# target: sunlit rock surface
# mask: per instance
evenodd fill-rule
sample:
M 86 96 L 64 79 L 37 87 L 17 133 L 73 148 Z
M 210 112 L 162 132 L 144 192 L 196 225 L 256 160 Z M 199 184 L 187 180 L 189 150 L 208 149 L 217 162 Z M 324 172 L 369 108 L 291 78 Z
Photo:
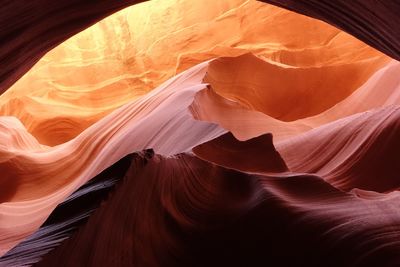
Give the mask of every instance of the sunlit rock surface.
M 0 97 L 0 266 L 24 266 L 36 263 L 40 266 L 265 266 L 398 266 L 400 248 L 399 172 L 397 152 L 399 148 L 400 63 L 339 29 L 324 22 L 257 1 L 231 0 L 211 1 L 157 0 L 143 3 L 121 10 L 72 37 L 53 49 Z M 362 5 L 356 0 L 353 5 L 331 4 L 328 9 L 341 16 L 333 20 L 328 16 L 323 18 L 353 33 L 356 18 L 364 18 L 359 11 L 346 22 L 346 8 Z M 275 3 L 318 17 L 323 15 L 310 8 L 319 4 L 298 5 Z M 93 21 L 124 6 L 110 1 L 92 17 Z M 71 31 L 60 31 L 60 40 L 89 25 L 88 21 L 71 25 Z M 397 49 L 382 49 L 376 40 L 392 40 L 383 36 L 367 40 L 389 55 Z M 38 50 L 46 51 L 57 42 L 53 39 Z M 366 28 L 354 35 L 367 39 Z M 30 61 L 21 70 L 28 70 L 34 61 Z M 377 2 L 377 13 L 385 9 Z M 380 20 L 376 25 L 388 25 Z M 362 7 L 371 10 L 368 3 Z
M 293 11 L 323 20 L 353 35 L 390 56 L 398 60 L 400 59 L 400 31 L 397 26 L 400 22 L 400 18 L 398 15 L 400 8 L 400 3 L 395 0 L 354 0 L 350 1 L 344 0 L 336 0 L 333 4 L 331 0 L 262 0 L 260 1 L 283 7 Z
M 130 7 L 115 14 L 73 37 L 51 51 L 0 98 L 0 114 L 18 117 L 30 133 L 36 137 L 40 143 L 53 146 L 69 140 L 116 108 L 149 92 L 166 80 L 200 62 L 221 56 L 236 56 L 251 52 L 261 59 L 243 62 L 238 66 L 226 63 L 230 68 L 218 69 L 219 61 L 213 64 L 209 75 L 210 82 L 218 77 L 237 85 L 225 84 L 233 89 L 229 92 L 221 85 L 214 88 L 229 98 L 241 99 L 240 91 L 247 97 L 256 97 L 258 103 L 245 102 L 260 111 L 271 112 L 271 102 L 280 105 L 280 110 L 273 110 L 272 115 L 288 120 L 315 114 L 331 106 L 348 95 L 364 82 L 375 71 L 389 60 L 386 56 L 349 35 L 325 23 L 269 5 L 254 1 L 235 0 L 221 1 L 157 0 Z M 247 79 L 254 79 L 256 86 L 251 91 L 245 90 Z M 257 77 L 253 77 L 252 64 L 257 64 Z M 295 101 L 303 101 L 302 105 L 293 108 Z

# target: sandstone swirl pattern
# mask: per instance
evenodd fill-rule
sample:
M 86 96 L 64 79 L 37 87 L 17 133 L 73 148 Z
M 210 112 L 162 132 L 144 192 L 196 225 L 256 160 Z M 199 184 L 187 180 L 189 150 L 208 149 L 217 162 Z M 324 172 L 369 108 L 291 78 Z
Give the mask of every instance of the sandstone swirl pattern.
M 0 254 L 0 266 L 24 266 L 36 263 L 40 266 L 254 266 L 278 263 L 282 266 L 394 266 L 400 264 L 400 246 L 399 173 L 400 63 L 339 29 L 324 22 L 264 3 L 250 0 L 195 1 L 185 0 L 156 0 L 135 5 L 117 12 L 55 47 L 27 71 L 37 58 L 57 43 L 56 39 L 50 39 L 24 59 L 25 67 L 14 69 L 1 85 L 13 84 L 0 98 Z M 354 33 L 360 11 L 344 25 L 346 4 L 340 3 L 337 10 L 340 18 L 322 17 L 396 58 L 397 49 L 388 47 L 392 37 L 385 35 L 368 40 L 367 29 Z M 93 9 L 93 14 L 60 35 L 60 41 L 102 17 L 136 1 L 128 1 L 124 4 L 110 1 Z M 291 1 L 270 1 L 321 19 L 321 14 L 303 4 L 290 6 Z

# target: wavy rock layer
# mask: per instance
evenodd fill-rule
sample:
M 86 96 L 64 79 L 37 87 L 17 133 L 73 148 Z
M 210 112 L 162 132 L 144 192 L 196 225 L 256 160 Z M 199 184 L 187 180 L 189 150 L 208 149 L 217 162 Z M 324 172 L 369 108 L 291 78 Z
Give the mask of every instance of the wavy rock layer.
M 219 79 L 213 89 L 227 97 L 241 100 L 251 95 L 254 99 L 244 104 L 276 117 L 289 120 L 316 114 L 330 107 L 347 96 L 383 65 L 387 63 L 389 58 L 347 34 L 325 23 L 280 8 L 254 1 L 236 0 L 208 1 L 172 0 L 157 0 L 133 6 L 116 13 L 63 43 L 48 53 L 0 98 L 0 114 L 19 118 L 31 134 L 42 144 L 53 146 L 70 140 L 94 123 L 117 108 L 144 95 L 175 75 L 203 61 L 222 56 L 236 56 L 251 52 L 261 58 L 245 60 L 240 64 L 241 68 L 230 67 L 229 59 L 222 59 L 212 64 L 207 81 L 213 84 Z M 256 84 L 248 91 L 249 80 L 254 78 Z M 300 100 L 305 104 L 294 109 L 292 105 Z M 281 110 L 271 106 L 280 102 Z M 256 77 L 251 75 L 257 68 Z M 228 92 L 227 86 L 234 89 Z
M 0 139 L 0 151 L 1 159 L 0 166 L 2 174 L 1 180 L 0 205 L 0 252 L 4 253 L 34 231 L 42 224 L 53 209 L 74 191 L 83 184 L 109 166 L 131 152 L 153 147 L 158 153 L 169 155 L 189 151 L 194 147 L 217 137 L 227 131 L 215 124 L 194 120 L 188 109 L 196 93 L 207 85 L 201 83 L 208 65 L 206 62 L 196 66 L 167 82 L 147 95 L 116 110 L 86 130 L 76 138 L 59 146 L 51 147 L 40 145 L 34 137 L 30 135 L 18 120 L 13 117 L 0 117 L 0 125 L 2 129 L 2 135 Z
M 239 140 L 246 140 L 270 132 L 274 134 L 274 140 L 279 141 L 284 140 L 331 122 L 348 116 L 382 107 L 388 107 L 400 104 L 399 92 L 400 86 L 400 63 L 394 60 L 387 63 L 372 75 L 365 75 L 366 81 L 349 95 L 331 107 L 313 116 L 305 116 L 311 111 L 317 109 L 321 105 L 317 97 L 306 97 L 314 93 L 311 87 L 303 86 L 300 80 L 296 85 L 301 91 L 292 93 L 299 94 L 298 98 L 288 99 L 281 101 L 273 101 L 273 98 L 261 105 L 260 101 L 259 92 L 270 89 L 267 76 L 263 76 L 263 66 L 269 64 L 250 54 L 234 58 L 223 58 L 212 62 L 211 66 L 215 63 L 212 75 L 216 75 L 217 79 L 208 78 L 210 70 L 204 80 L 210 80 L 209 89 L 198 93 L 189 108 L 196 119 L 217 123 L 234 134 Z M 251 68 L 249 62 L 259 63 L 261 67 L 253 69 L 253 75 L 233 76 L 242 69 Z M 299 115 L 296 120 L 288 121 L 281 118 L 275 114 L 292 114 L 296 111 Z M 280 84 L 290 91 L 294 87 L 286 86 L 284 78 Z M 257 75 L 260 79 L 257 86 L 251 79 Z M 225 72 L 225 77 L 218 76 L 219 71 Z M 226 71 L 225 67 L 233 69 L 232 73 Z M 304 98 L 304 101 L 298 101 L 299 98 Z M 276 89 L 277 94 L 282 92 Z M 325 96 L 321 95 L 322 102 Z M 317 78 L 311 76 L 311 80 Z M 291 104 L 295 106 L 293 109 Z
M 122 1 L 110 0 L 98 2 L 90 1 L 41 0 L 27 3 L 18 1 L 9 1 L 0 7 L 0 25 L 7 25 L 0 29 L 0 38 L 2 42 L 0 52 L 0 61 L 2 65 L 0 72 L 0 93 L 4 92 L 26 72 L 48 51 L 83 29 L 117 10 L 139 2 L 139 0 L 132 0 Z M 379 1 L 367 0 L 347 1 L 343 0 L 337 1 L 333 4 L 328 0 L 318 1 L 314 0 L 310 1 L 272 0 L 262 0 L 265 2 L 276 5 L 323 20 L 348 32 L 381 51 L 396 59 L 400 59 L 399 44 L 400 34 L 398 30 L 399 19 L 397 15 L 400 10 L 399 4 L 394 0 Z
M 325 21 L 353 35 L 390 56 L 398 60 L 400 59 L 400 32 L 397 26 L 400 22 L 398 14 L 400 11 L 400 2 L 393 0 L 356 0 L 352 1 L 340 0 L 333 1 L 325 0 L 260 0 L 263 2 L 269 3 Z
M 373 191 L 384 192 L 400 189 L 400 182 L 398 178 L 399 168 L 399 160 L 396 155 L 400 147 L 400 143 L 398 139 L 400 127 L 400 113 L 399 106 L 391 106 L 347 117 L 325 125 L 277 144 L 277 149 L 282 155 L 290 170 L 298 172 L 315 173 L 321 176 L 332 185 L 347 191 L 357 188 Z
M 131 266 L 263 266 L 267 265 L 292 266 L 394 266 L 400 263 L 399 254 L 400 214 L 398 207 L 400 196 L 397 192 L 389 195 L 359 196 L 337 190 L 317 176 L 291 173 L 265 176 L 247 174 L 223 168 L 184 154 L 168 158 L 148 153 L 133 155 L 130 166 L 123 181 L 109 199 L 89 219 L 87 224 L 55 250 L 43 258 L 37 266 Z
M 110 192 L 114 189 L 116 184 L 123 178 L 130 165 L 130 157 L 127 156 L 111 166 L 80 188 L 70 196 L 55 209 L 40 228 L 40 229 L 23 241 L 0 258 L 0 266 L 28 266 L 39 261 L 41 257 L 56 247 L 63 241 L 69 237 L 78 227 L 85 223 L 92 212 L 99 207 L 100 203 L 107 198 Z
M 250 54 L 246 54 L 240 57 L 220 58 L 211 62 L 205 79 L 215 91 L 225 98 L 238 102 L 247 108 L 262 112 L 274 118 L 284 121 L 291 121 L 319 114 L 344 99 L 363 84 L 376 70 L 387 62 L 387 58 L 379 56 L 357 61 L 346 59 L 344 63 L 339 62 L 340 58 L 331 59 L 334 63 L 330 64 L 325 62 L 321 63 L 316 66 L 299 67 L 299 66 L 271 64 Z
M 47 54 L 0 98 L 0 197 L 0 256 L 0 264 L 13 266 L 36 263 L 45 266 L 193 266 L 228 265 L 339 266 L 399 266 L 399 192 L 397 151 L 400 147 L 398 140 L 400 64 L 349 35 L 323 22 L 255 1 L 233 0 L 216 1 L 160 0 L 141 4 L 121 11 L 68 40 Z M 55 3 L 48 10 L 59 16 L 64 10 L 69 14 L 55 25 L 45 9 L 11 27 L 5 43 L 13 44 L 0 57 L 15 62 L 15 51 L 23 52 L 30 37 L 50 37 L 20 59 L 21 67 L 12 62 L 5 72 L 4 85 L 11 82 L 53 45 L 102 16 L 132 2 L 117 3 L 106 1 L 97 7 L 80 12 L 68 12 L 74 4 Z M 342 19 L 346 9 L 355 5 L 339 2 L 337 12 Z M 117 180 L 121 181 L 106 201 L 100 205 Z M 360 25 L 357 11 L 348 26 Z M 311 5 L 330 9 L 331 5 L 309 1 Z M 130 155 L 136 151 L 152 148 L 158 155 L 148 152 Z M 43 15 L 50 20 L 46 28 L 40 26 Z M 376 37 L 371 43 L 388 39 L 386 35 Z M 20 39 L 20 29 L 26 29 L 26 39 Z M 54 37 L 57 27 L 63 26 L 58 39 Z M 104 192 L 98 179 L 104 177 Z M 81 7 L 96 5 L 84 1 Z M 15 4 L 5 4 L 10 11 Z M 361 28 L 361 37 L 367 33 Z
M 33 135 L 28 133 L 24 127 L 15 117 L 1 117 L 1 125 L 3 132 L 1 149 L 2 161 L 0 166 L 4 174 L 1 181 L 2 185 L 0 211 L 3 218 L 0 222 L 1 248 L 4 253 L 38 228 L 55 207 L 80 186 L 122 157 L 134 151 L 152 147 L 159 153 L 167 155 L 190 151 L 194 147 L 227 132 L 215 124 L 196 120 L 192 116 L 195 99 L 207 85 L 202 81 L 208 79 L 208 75 L 214 73 L 213 64 L 220 64 L 219 59 L 209 62 L 204 62 L 175 77 L 144 96 L 121 107 L 88 128 L 78 136 L 70 141 L 54 147 L 42 146 Z M 239 67 L 248 60 L 260 60 L 254 56 L 245 54 L 236 58 Z M 236 110 L 246 110 L 250 112 L 259 112 L 243 106 L 241 101 L 234 101 L 222 97 L 226 101 L 242 108 Z M 230 137 L 231 143 L 224 145 L 232 151 L 226 157 L 234 157 L 235 141 Z M 252 168 L 259 166 L 255 160 L 253 166 L 244 164 L 241 168 L 245 171 L 253 171 Z M 226 113 L 215 112 L 224 120 L 231 119 Z M 266 146 L 272 146 L 271 139 L 259 139 L 261 143 L 266 142 Z M 284 171 L 286 164 L 280 159 L 280 168 L 274 171 Z M 219 163 L 229 167 L 231 159 L 218 161 Z M 209 91 L 223 82 L 211 82 Z M 203 103 L 200 107 L 207 107 L 207 102 Z M 248 94 L 249 100 L 254 96 Z M 247 139 L 255 137 L 247 135 Z M 239 145 L 236 149 L 244 149 Z M 239 156 L 235 161 L 241 161 Z M 282 125 L 287 122 L 279 121 Z M 57 174 L 57 179 L 52 178 Z M 267 172 L 264 168 L 261 172 Z M 251 122 L 252 118 L 246 119 Z

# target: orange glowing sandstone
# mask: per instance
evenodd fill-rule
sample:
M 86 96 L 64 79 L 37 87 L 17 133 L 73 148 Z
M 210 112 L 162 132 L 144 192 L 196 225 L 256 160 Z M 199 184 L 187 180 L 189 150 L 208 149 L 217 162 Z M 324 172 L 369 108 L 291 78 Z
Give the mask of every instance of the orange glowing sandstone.
M 399 102 L 397 94 L 399 64 L 352 37 L 322 22 L 255 1 L 223 0 L 192 1 L 188 0 L 174 1 L 160 0 L 137 5 L 117 13 L 72 38 L 47 54 L 37 65 L 0 98 L 0 115 L 11 115 L 16 117 L 0 116 L 0 201 L 0 255 L 37 230 L 56 206 L 81 185 L 129 153 L 151 147 L 158 153 L 169 155 L 185 152 L 230 131 L 239 139 L 245 140 L 267 133 L 272 133 L 275 146 L 290 170 L 313 172 L 316 166 L 305 164 L 291 147 L 297 147 L 307 156 L 303 140 L 317 140 L 316 136 L 330 138 L 332 131 L 345 124 L 354 124 L 353 131 L 341 131 L 338 149 L 361 128 L 365 131 L 344 153 L 339 162 L 349 157 L 369 134 L 363 116 L 357 116 L 325 126 L 329 122 L 360 112 Z M 360 181 L 350 174 L 339 182 L 335 173 L 338 165 L 330 164 L 321 172 L 323 177 L 347 190 Z M 309 160 L 318 167 L 333 159 L 329 153 L 319 161 Z M 237 145 L 237 150 L 247 150 L 229 135 L 227 146 Z M 379 119 L 373 119 L 370 128 L 380 132 Z M 212 148 L 225 147 L 226 138 L 221 137 Z M 320 154 L 319 145 L 329 138 L 308 147 Z M 203 147 L 202 153 L 206 159 L 210 147 Z M 243 169 L 253 169 L 256 165 L 242 165 Z M 384 87 L 377 98 L 378 83 Z M 221 164 L 231 165 L 233 161 L 225 160 Z M 389 108 L 381 114 L 392 114 Z M 255 143 L 266 139 L 261 136 Z M 243 163 L 239 156 L 235 161 Z
M 231 67 L 218 72 L 218 78 L 213 75 L 220 61 L 213 63 L 206 81 L 226 81 L 213 88 L 227 98 L 234 99 L 247 108 L 258 110 L 276 118 L 288 121 L 316 114 L 329 108 L 350 94 L 388 60 L 386 56 L 347 34 L 325 23 L 269 5 L 254 1 L 234 0 L 208 0 L 202 1 L 180 0 L 157 0 L 136 5 L 116 13 L 68 40 L 50 52 L 0 98 L 0 115 L 16 116 L 40 143 L 52 146 L 63 143 L 75 137 L 88 127 L 118 107 L 145 94 L 176 74 L 205 60 L 221 56 L 236 56 L 251 52 L 259 57 L 258 61 L 253 60 L 240 64 L 241 68 Z

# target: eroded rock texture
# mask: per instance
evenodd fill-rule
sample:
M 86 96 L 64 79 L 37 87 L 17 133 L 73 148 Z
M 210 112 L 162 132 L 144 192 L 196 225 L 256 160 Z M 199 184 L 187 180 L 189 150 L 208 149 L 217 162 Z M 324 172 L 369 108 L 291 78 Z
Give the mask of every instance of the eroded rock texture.
M 0 52 L 0 90 L 8 89 L 0 98 L 0 266 L 209 266 L 399 266 L 400 233 L 398 137 L 399 133 L 400 69 L 395 11 L 400 9 L 394 1 L 270 1 L 313 17 L 307 17 L 279 7 L 252 0 L 193 1 L 189 0 L 158 0 L 142 3 L 117 11 L 139 1 L 52 1 L 39 0 L 34 3 L 22 1 L 7 2 L 1 7 Z M 17 16 L 22 17 L 7 28 L 4 23 Z M 103 17 L 107 18 L 83 30 Z
M 261 1 L 279 6 L 316 18 L 320 19 L 338 27 L 360 39 L 390 56 L 399 60 L 400 56 L 399 39 L 400 41 L 400 32 L 396 26 L 400 23 L 400 19 L 398 13 L 400 10 L 400 2 L 393 0 L 386 1 L 384 0 L 357 0 L 353 1 L 339 0 L 332 1 L 326 0 L 261 0 Z
M 400 216 L 398 209 L 399 195 L 360 196 L 340 191 L 317 176 L 292 173 L 273 175 L 252 175 L 223 168 L 187 155 L 181 154 L 171 158 L 165 158 L 148 153 L 132 155 L 131 165 L 122 182 L 103 205 L 90 217 L 88 222 L 72 237 L 46 256 L 37 266 L 132 266 L 263 266 L 271 264 L 281 266 L 371 266 L 383 263 L 395 266 L 400 263 L 398 252 L 400 244 L 398 240 Z
M 37 62 L 44 54 L 68 38 L 105 17 L 125 7 L 141 2 L 140 0 L 133 0 L 121 1 L 115 0 L 95 1 L 87 0 L 57 1 L 45 0 L 31 1 L 20 0 L 16 1 L 3 1 L 0 10 L 0 38 L 1 42 L 0 57 L 0 62 L 2 67 L 0 71 L 0 94 L 6 90 Z
M 348 95 L 367 80 L 369 76 L 387 62 L 389 58 L 351 36 L 325 23 L 256 1 L 234 0 L 220 1 L 159 0 L 141 4 L 121 11 L 70 39 L 51 51 L 37 63 L 35 67 L 10 88 L 0 99 L 0 114 L 19 117 L 29 132 L 43 144 L 53 146 L 68 141 L 113 110 L 149 92 L 168 79 L 197 64 L 221 56 L 237 56 L 252 52 L 260 59 L 244 58 L 237 67 L 229 62 L 213 63 L 208 76 L 210 84 L 216 78 L 236 84 L 215 85 L 213 89 L 229 98 L 240 99 L 240 90 L 249 98 L 252 93 L 259 103 L 245 103 L 266 112 L 271 111 L 271 102 L 281 106 L 281 110 L 274 109 L 272 115 L 288 120 L 315 114 L 331 106 Z M 258 69 L 254 81 L 259 88 L 253 92 L 242 87 L 251 79 L 254 69 Z M 305 104 L 293 107 L 297 99 Z M 232 87 L 232 93 L 225 90 L 226 85 Z M 237 76 L 233 82 L 231 75 Z M 308 105 L 314 106 L 306 111 Z

